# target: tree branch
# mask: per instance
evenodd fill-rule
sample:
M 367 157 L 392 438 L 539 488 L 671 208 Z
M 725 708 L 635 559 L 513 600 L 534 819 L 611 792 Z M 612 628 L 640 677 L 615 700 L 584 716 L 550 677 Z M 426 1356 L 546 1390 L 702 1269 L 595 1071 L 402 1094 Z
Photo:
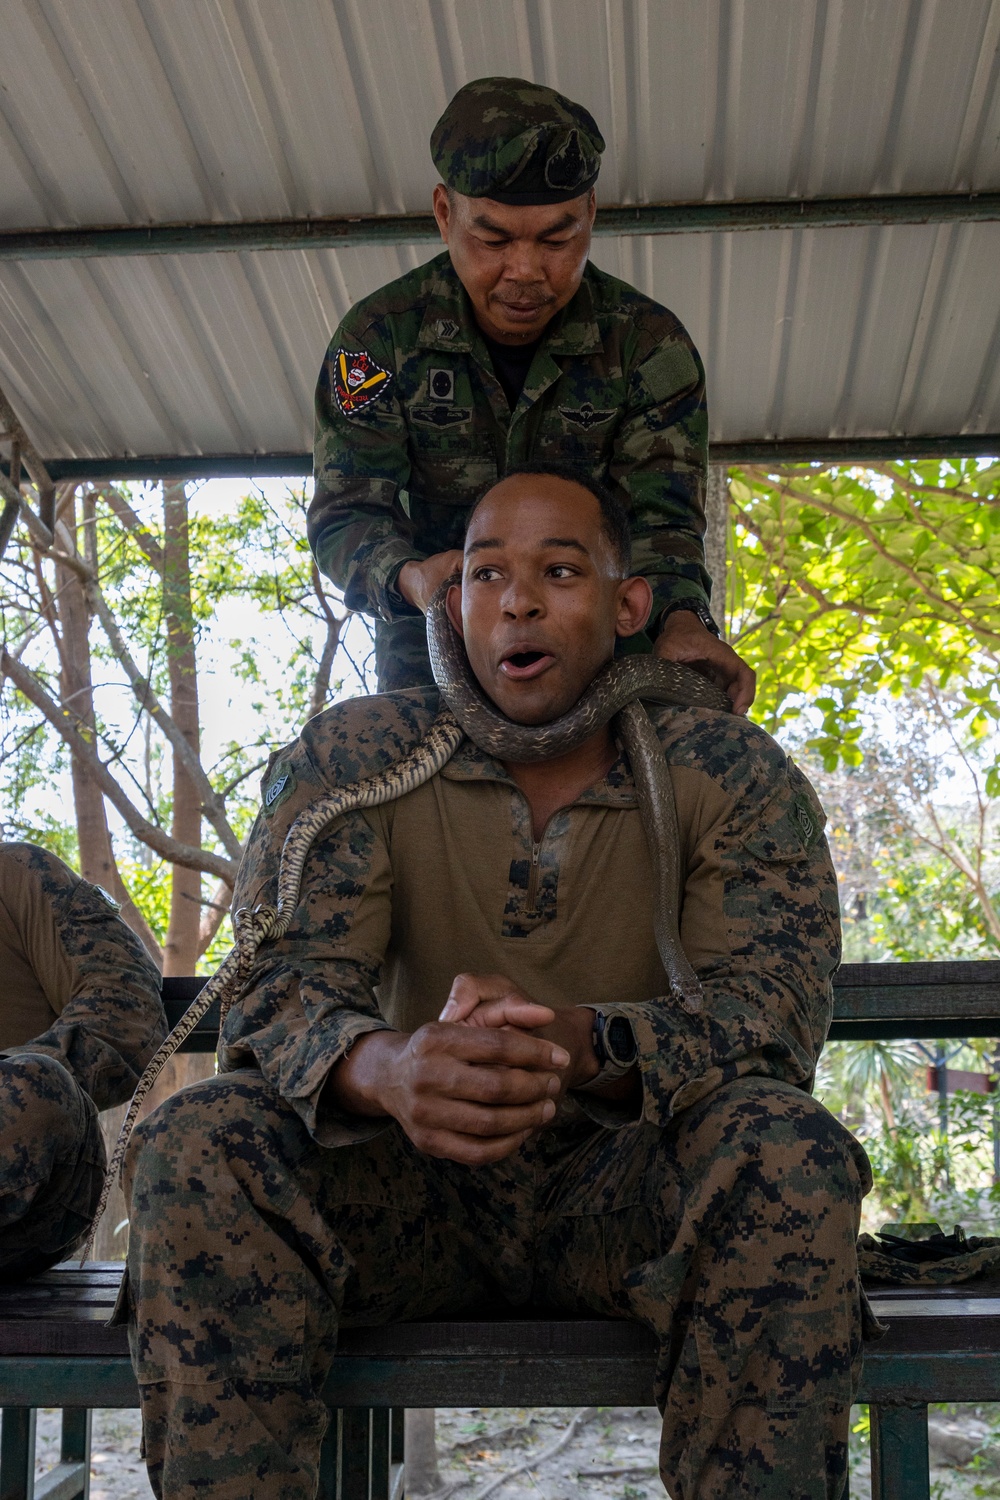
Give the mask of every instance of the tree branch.
M 229 913 L 233 894 L 232 886 L 228 881 L 220 880 L 207 903 L 203 903 L 203 907 L 198 938 L 198 957 L 202 957 L 214 939 L 222 922 Z
M 791 498 L 843 521 L 856 529 L 863 535 L 880 557 L 887 561 L 912 583 L 919 594 L 943 615 L 988 639 L 992 644 L 1000 646 L 1000 634 L 981 624 L 976 618 L 963 613 L 961 605 L 945 598 L 929 587 L 919 572 L 886 546 L 875 528 L 858 512 L 843 510 L 812 492 L 798 490 L 787 484 L 779 488 L 761 471 L 747 469 L 761 488 Z
M 310 709 L 311 716 L 318 713 L 325 707 L 329 694 L 332 668 L 339 644 L 340 632 L 348 616 L 339 619 L 330 607 L 324 591 L 317 566 L 313 561 L 311 569 L 312 587 L 326 622 L 326 634 L 314 681 Z
M 116 657 L 124 668 L 137 701 L 152 717 L 184 764 L 200 794 L 202 810 L 216 831 L 230 856 L 238 861 L 242 852 L 242 847 L 208 778 L 194 749 L 162 705 L 150 681 L 144 677 L 135 661 L 107 603 L 99 584 L 92 577 L 87 584 L 87 593 L 92 609 L 99 619 Z
M 170 863 L 216 875 L 221 880 L 231 883 L 235 880 L 237 862 L 175 840 L 141 816 L 106 767 L 70 715 L 55 702 L 38 679 L 3 648 L 0 652 L 0 671 L 11 680 L 22 694 L 40 710 L 92 776 L 102 792 L 119 812 L 134 835 Z
M 141 550 L 158 573 L 162 575 L 164 563 L 162 547 L 138 516 L 125 498 L 111 486 L 106 486 L 95 492 L 103 498 L 122 524 L 123 528 L 132 536 Z

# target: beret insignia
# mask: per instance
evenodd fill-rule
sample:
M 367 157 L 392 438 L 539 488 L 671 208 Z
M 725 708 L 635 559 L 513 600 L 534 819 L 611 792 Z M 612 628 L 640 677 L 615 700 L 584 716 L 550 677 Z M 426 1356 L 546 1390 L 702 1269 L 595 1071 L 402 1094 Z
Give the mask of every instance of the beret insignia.
M 339 408 L 345 416 L 352 416 L 387 394 L 393 379 L 393 375 L 364 351 L 355 352 L 340 348 L 337 352 L 334 363 L 334 391 Z

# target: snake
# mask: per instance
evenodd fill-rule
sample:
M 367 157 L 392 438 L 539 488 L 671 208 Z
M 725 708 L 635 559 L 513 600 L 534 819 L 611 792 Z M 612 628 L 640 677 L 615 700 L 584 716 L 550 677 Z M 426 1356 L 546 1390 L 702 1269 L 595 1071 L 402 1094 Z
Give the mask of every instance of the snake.
M 81 1257 L 86 1262 L 140 1110 L 162 1069 L 215 1003 L 220 1003 L 220 1035 L 232 1004 L 245 992 L 261 946 L 282 940 L 299 902 L 304 865 L 315 841 L 348 813 L 379 806 L 409 794 L 438 774 L 466 738 L 490 756 L 515 764 L 536 762 L 571 753 L 609 723 L 625 748 L 632 770 L 643 829 L 654 872 L 654 938 L 672 993 L 689 1012 L 702 1008 L 701 985 L 682 948 L 678 929 L 682 882 L 675 798 L 665 756 L 643 702 L 730 711 L 730 698 L 705 676 L 682 664 L 642 653 L 607 661 L 572 708 L 547 724 L 523 726 L 504 715 L 482 690 L 471 669 L 463 641 L 446 616 L 448 590 L 461 581 L 457 572 L 440 584 L 429 603 L 426 620 L 429 659 L 443 706 L 421 741 L 410 752 L 389 767 L 316 800 L 293 820 L 281 848 L 276 905 L 261 904 L 234 912 L 235 944 L 146 1066 L 126 1112 Z

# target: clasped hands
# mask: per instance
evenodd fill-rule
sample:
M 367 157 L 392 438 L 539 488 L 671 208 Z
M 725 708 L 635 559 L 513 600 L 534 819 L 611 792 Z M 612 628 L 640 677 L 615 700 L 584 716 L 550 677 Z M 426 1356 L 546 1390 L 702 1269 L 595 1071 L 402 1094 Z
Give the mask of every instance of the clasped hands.
M 503 1160 L 553 1119 L 564 1091 L 596 1077 L 598 1066 L 591 1040 L 594 1012 L 582 1006 L 556 1011 L 535 1001 L 502 975 L 457 975 L 438 1021 L 424 1025 L 411 1034 L 380 1030 L 361 1037 L 330 1075 L 333 1099 L 339 1108 L 364 1115 L 388 1115 L 396 1119 L 414 1145 L 425 1154 L 473 1166 Z

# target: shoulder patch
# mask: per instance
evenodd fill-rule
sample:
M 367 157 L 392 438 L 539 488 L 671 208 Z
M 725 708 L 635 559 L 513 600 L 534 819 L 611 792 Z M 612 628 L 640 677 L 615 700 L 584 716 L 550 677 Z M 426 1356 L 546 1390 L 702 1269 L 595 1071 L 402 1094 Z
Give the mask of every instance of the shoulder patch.
M 639 369 L 639 374 L 654 400 L 658 402 L 664 401 L 696 383 L 699 377 L 698 367 L 687 343 L 678 339 L 666 341 L 645 360 Z
M 377 363 L 366 351 L 350 351 L 339 347 L 334 360 L 334 393 L 341 412 L 346 416 L 352 416 L 386 395 L 393 381 L 392 373 Z
M 297 783 L 291 765 L 288 761 L 278 760 L 273 767 L 266 785 L 263 790 L 263 809 L 266 816 L 270 816 L 285 801 L 292 795 Z

